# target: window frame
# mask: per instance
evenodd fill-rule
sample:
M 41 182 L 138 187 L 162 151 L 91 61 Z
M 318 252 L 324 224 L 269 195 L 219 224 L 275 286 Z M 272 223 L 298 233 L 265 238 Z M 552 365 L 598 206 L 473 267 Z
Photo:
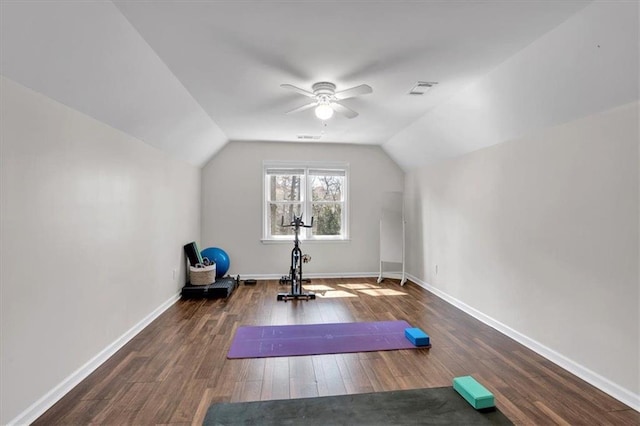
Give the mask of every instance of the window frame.
M 336 242 L 349 241 L 349 164 L 345 162 L 299 162 L 277 161 L 264 161 L 262 173 L 263 181 L 262 224 L 262 242 L 288 242 L 292 241 L 292 235 L 271 235 L 270 210 L 270 181 L 268 171 L 276 169 L 296 171 L 303 169 L 300 202 L 305 224 L 310 224 L 314 204 L 332 203 L 340 203 L 342 208 L 341 215 L 341 233 L 337 235 L 314 235 L 312 228 L 302 228 L 299 236 L 300 240 L 322 242 Z M 338 202 L 329 201 L 325 202 L 321 201 L 314 202 L 312 198 L 312 181 L 309 177 L 309 170 L 320 170 L 337 171 L 344 174 L 344 181 L 342 189 L 342 201 Z M 274 201 L 275 203 L 294 204 L 297 202 L 282 202 Z

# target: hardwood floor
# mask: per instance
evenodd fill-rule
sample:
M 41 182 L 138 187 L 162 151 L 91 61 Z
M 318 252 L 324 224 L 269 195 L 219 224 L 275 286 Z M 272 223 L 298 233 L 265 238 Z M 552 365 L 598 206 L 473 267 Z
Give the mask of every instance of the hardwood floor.
M 211 403 L 295 398 L 445 386 L 450 386 L 454 376 L 472 375 L 494 393 L 498 408 L 517 424 L 640 425 L 640 414 L 507 337 L 476 320 L 411 282 L 401 288 L 396 281 L 386 280 L 379 286 L 373 278 L 315 280 L 306 288 L 320 295 L 316 301 L 276 302 L 276 294 L 285 289 L 275 281 L 258 281 L 257 286 L 240 286 L 228 300 L 180 300 L 37 420 L 36 425 L 67 424 L 201 424 Z M 228 360 L 226 354 L 237 327 L 244 325 L 273 325 L 389 320 L 404 319 L 429 333 L 433 345 L 431 349 L 275 358 Z

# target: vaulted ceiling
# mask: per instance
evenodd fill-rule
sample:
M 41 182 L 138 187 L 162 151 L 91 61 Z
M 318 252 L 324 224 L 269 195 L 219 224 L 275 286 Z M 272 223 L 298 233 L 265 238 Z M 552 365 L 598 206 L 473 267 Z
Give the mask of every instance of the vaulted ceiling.
M 2 2 L 1 74 L 192 164 L 203 165 L 228 141 L 244 140 L 301 142 L 300 135 L 315 136 L 319 142 L 383 145 L 404 168 L 420 165 L 412 151 L 435 160 L 477 149 L 480 145 L 447 141 L 446 133 L 455 134 L 460 123 L 449 123 L 443 131 L 441 115 L 456 97 L 499 69 L 506 62 L 590 4 L 585 1 L 371 1 L 184 1 L 66 1 Z M 342 101 L 360 115 L 352 120 L 338 114 L 324 123 L 315 117 L 312 109 L 294 114 L 284 114 L 309 99 L 279 87 L 285 82 L 308 90 L 316 81 L 333 81 L 339 90 L 362 84 L 371 85 L 374 93 Z M 439 83 L 422 97 L 407 95 L 418 80 Z M 426 134 L 420 145 L 434 144 L 432 148 L 414 149 L 416 130 Z M 438 140 L 429 134 L 429 128 L 437 129 Z

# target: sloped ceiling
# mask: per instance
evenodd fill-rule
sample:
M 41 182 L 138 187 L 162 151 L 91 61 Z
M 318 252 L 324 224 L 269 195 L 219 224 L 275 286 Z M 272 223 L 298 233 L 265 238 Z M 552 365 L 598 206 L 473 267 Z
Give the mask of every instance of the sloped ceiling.
M 228 141 L 224 133 L 164 63 L 111 2 L 99 1 L 31 1 L 15 2 L 2 0 L 1 7 L 0 43 L 0 71 L 4 76 L 142 140 L 178 158 L 200 166 Z
M 429 164 L 499 143 L 519 138 L 546 128 L 639 100 L 639 78 L 640 47 L 638 2 L 597 2 L 590 5 L 501 64 L 497 68 L 460 91 L 391 137 L 382 147 L 406 170 Z
M 520 96 L 534 95 L 542 83 L 530 75 L 537 65 L 526 60 L 531 50 L 552 48 L 551 60 L 559 59 L 576 46 L 550 46 L 543 41 L 592 8 L 587 1 L 457 1 L 453 2 L 357 1 L 114 1 L 1 1 L 1 74 L 138 138 L 184 161 L 203 166 L 228 140 L 299 141 L 298 135 L 316 135 L 324 142 L 382 145 L 402 167 L 409 168 L 473 150 L 528 128 L 548 124 L 549 120 L 525 117 L 531 112 L 526 108 L 516 116 L 515 130 L 506 131 L 500 126 L 474 139 L 474 126 L 486 129 L 481 115 L 470 111 L 468 90 L 474 90 L 475 102 L 501 102 L 511 108 L 511 89 Z M 316 81 L 333 81 L 340 90 L 364 83 L 372 86 L 374 93 L 343 102 L 361 114 L 353 120 L 338 115 L 324 123 L 315 118 L 311 109 L 291 116 L 284 113 L 308 100 L 279 86 L 286 82 L 309 90 Z M 410 97 L 407 92 L 419 80 L 439 82 L 437 86 L 424 96 Z M 600 32 L 613 41 L 634 35 L 624 31 L 616 38 L 608 35 L 610 15 Z M 553 79 L 554 67 L 549 63 L 542 76 Z M 558 107 L 580 113 L 572 103 Z M 555 81 L 550 89 L 558 89 L 565 81 Z M 509 70 L 504 80 L 499 70 Z M 581 82 L 570 93 L 582 89 Z

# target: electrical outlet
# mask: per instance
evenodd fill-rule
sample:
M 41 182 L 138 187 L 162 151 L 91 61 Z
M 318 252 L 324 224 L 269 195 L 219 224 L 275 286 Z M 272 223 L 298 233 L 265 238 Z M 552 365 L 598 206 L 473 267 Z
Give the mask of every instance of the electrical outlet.
M 438 275 L 438 266 L 436 263 L 435 268 L 435 274 Z

